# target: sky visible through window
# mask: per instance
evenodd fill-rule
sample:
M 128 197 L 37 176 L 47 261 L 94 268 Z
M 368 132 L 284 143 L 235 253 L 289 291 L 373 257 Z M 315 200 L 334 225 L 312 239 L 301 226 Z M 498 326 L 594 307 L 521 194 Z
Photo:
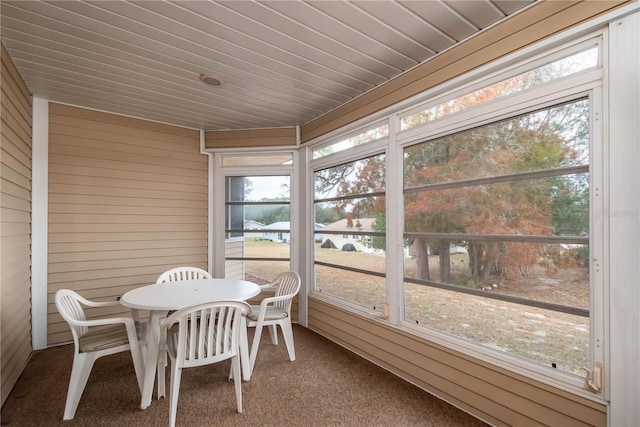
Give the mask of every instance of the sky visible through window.
M 289 183 L 289 176 L 261 176 L 259 177 L 245 177 L 245 181 L 251 189 L 247 191 L 247 201 L 258 201 L 278 199 L 285 197 L 288 199 L 290 194 Z

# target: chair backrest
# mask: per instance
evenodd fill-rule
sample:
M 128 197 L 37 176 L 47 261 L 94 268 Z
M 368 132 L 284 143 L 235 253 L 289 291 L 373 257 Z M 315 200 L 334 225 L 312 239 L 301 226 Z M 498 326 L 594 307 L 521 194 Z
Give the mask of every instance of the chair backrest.
M 287 311 L 290 316 L 290 312 L 293 298 L 299 291 L 301 284 L 300 276 L 295 271 L 289 271 L 279 275 L 273 282 L 273 284 L 276 288 L 275 297 L 286 296 L 290 296 L 290 298 L 273 302 L 273 306 Z
M 218 362 L 236 356 L 239 351 L 239 338 L 242 316 L 246 316 L 251 312 L 251 308 L 247 303 L 239 301 L 217 301 L 184 308 L 177 311 L 162 321 L 163 332 L 162 336 L 166 336 L 166 331 L 174 324 L 178 323 L 178 333 L 169 335 L 167 345 L 170 351 L 175 354 L 177 367 L 184 368 L 199 366 Z
M 179 267 L 168 270 L 161 274 L 156 281 L 156 284 L 183 280 L 206 279 L 211 279 L 212 277 L 208 272 L 202 269 L 195 267 L 186 266 L 184 267 Z
M 69 325 L 76 343 L 80 337 L 87 333 L 89 327 L 83 326 L 79 326 L 76 322 L 86 320 L 86 316 L 80 301 L 84 299 L 77 292 L 67 289 L 61 289 L 56 292 L 55 299 L 56 307 L 63 318 Z

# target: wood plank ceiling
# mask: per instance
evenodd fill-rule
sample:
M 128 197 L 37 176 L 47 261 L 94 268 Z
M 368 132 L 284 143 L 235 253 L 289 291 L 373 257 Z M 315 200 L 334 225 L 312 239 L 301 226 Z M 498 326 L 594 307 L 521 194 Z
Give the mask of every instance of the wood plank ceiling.
M 209 130 L 284 127 L 302 125 L 391 79 L 531 4 L 530 0 L 414 1 L 152 1 L 1 1 L 0 6 L 2 41 L 33 94 L 53 101 L 192 128 Z M 200 74 L 211 74 L 221 79 L 223 84 L 215 87 L 202 84 Z

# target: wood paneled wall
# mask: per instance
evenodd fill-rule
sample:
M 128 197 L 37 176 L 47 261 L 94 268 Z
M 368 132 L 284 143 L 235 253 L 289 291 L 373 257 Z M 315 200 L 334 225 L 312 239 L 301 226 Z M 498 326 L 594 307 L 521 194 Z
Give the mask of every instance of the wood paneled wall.
M 0 345 L 1 353 L 1 398 L 3 404 L 27 362 L 32 352 L 31 332 L 31 276 L 30 272 L 31 260 L 31 182 L 32 160 L 32 113 L 31 94 L 15 67 L 3 45 L 1 45 L 1 90 L 0 107 L 1 111 L 0 164 L 0 257 L 0 309 L 1 321 Z
M 290 128 L 280 128 L 264 129 L 242 130 L 218 131 L 207 131 L 205 134 L 205 149 L 231 148 L 257 148 L 280 147 L 284 146 L 289 147 L 297 145 L 296 129 L 292 127 Z
M 69 329 L 56 310 L 54 300 L 55 291 L 62 288 L 74 289 L 89 299 L 112 300 L 133 288 L 154 282 L 160 273 L 175 266 L 189 265 L 207 269 L 207 244 L 208 157 L 200 153 L 198 131 L 51 103 L 49 110 L 49 177 L 48 292 L 48 344 L 54 344 L 71 340 Z M 90 316 L 106 314 L 95 310 Z

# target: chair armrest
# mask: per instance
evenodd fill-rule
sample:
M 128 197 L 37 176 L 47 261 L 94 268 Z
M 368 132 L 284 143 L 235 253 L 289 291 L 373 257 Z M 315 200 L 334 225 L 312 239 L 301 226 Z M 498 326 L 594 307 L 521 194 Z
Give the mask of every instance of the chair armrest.
M 259 308 L 257 324 L 261 325 L 264 320 L 265 314 L 266 314 L 267 306 L 272 303 L 282 300 L 292 299 L 296 294 L 292 295 L 291 294 L 287 295 L 283 295 L 281 296 L 264 298 L 261 302 Z
M 87 327 L 111 325 L 121 323 L 125 324 L 125 326 L 131 325 L 135 329 L 135 324 L 133 319 L 124 317 L 112 317 L 114 318 L 109 318 L 90 320 L 76 320 L 72 319 L 66 320 L 70 323 L 77 326 L 83 326 Z
M 264 291 L 274 290 L 275 291 L 277 287 L 277 284 L 273 283 L 269 283 L 264 285 L 259 285 L 261 292 Z
M 137 343 L 141 342 L 146 343 L 146 337 L 139 337 L 135 323 L 133 319 L 125 317 L 113 317 L 115 318 L 110 318 L 79 321 L 70 319 L 68 322 L 75 325 L 88 327 L 112 325 L 117 324 L 124 324 L 127 331 L 128 338 L 130 343 Z
M 80 296 L 79 295 L 78 300 L 78 301 L 84 305 L 90 307 L 104 307 L 121 305 L 119 301 L 118 300 L 114 301 L 106 301 L 102 302 L 92 301 L 87 299 Z
M 116 301 L 106 301 L 102 302 L 92 301 L 84 298 L 80 296 L 79 301 L 84 305 L 88 307 L 96 308 L 103 307 L 122 306 L 120 300 L 119 296 Z M 140 319 L 139 310 L 135 309 L 131 309 L 132 318 L 135 322 L 142 323 Z M 96 326 L 99 324 L 90 325 L 82 324 L 75 320 L 74 324 L 81 326 Z M 103 320 L 122 319 L 126 319 L 124 318 L 112 318 L 108 319 Z M 106 324 L 112 324 L 110 323 L 103 323 Z M 102 319 L 98 320 L 101 321 Z
M 96 308 L 103 307 L 122 306 L 120 300 L 119 296 L 116 301 L 107 301 L 101 302 L 93 301 L 86 299 L 82 297 L 79 297 L 79 301 L 84 305 L 88 307 Z M 131 309 L 132 317 L 135 322 L 142 323 L 140 319 L 139 310 L 135 309 Z M 90 326 L 88 325 L 80 325 L 80 323 L 73 323 L 82 326 Z M 117 318 L 110 318 L 113 319 L 119 319 Z
M 295 297 L 295 295 L 284 295 L 280 296 L 277 296 L 264 298 L 261 302 L 260 304 L 261 310 L 263 306 L 267 306 L 269 304 L 282 300 L 290 299 Z

